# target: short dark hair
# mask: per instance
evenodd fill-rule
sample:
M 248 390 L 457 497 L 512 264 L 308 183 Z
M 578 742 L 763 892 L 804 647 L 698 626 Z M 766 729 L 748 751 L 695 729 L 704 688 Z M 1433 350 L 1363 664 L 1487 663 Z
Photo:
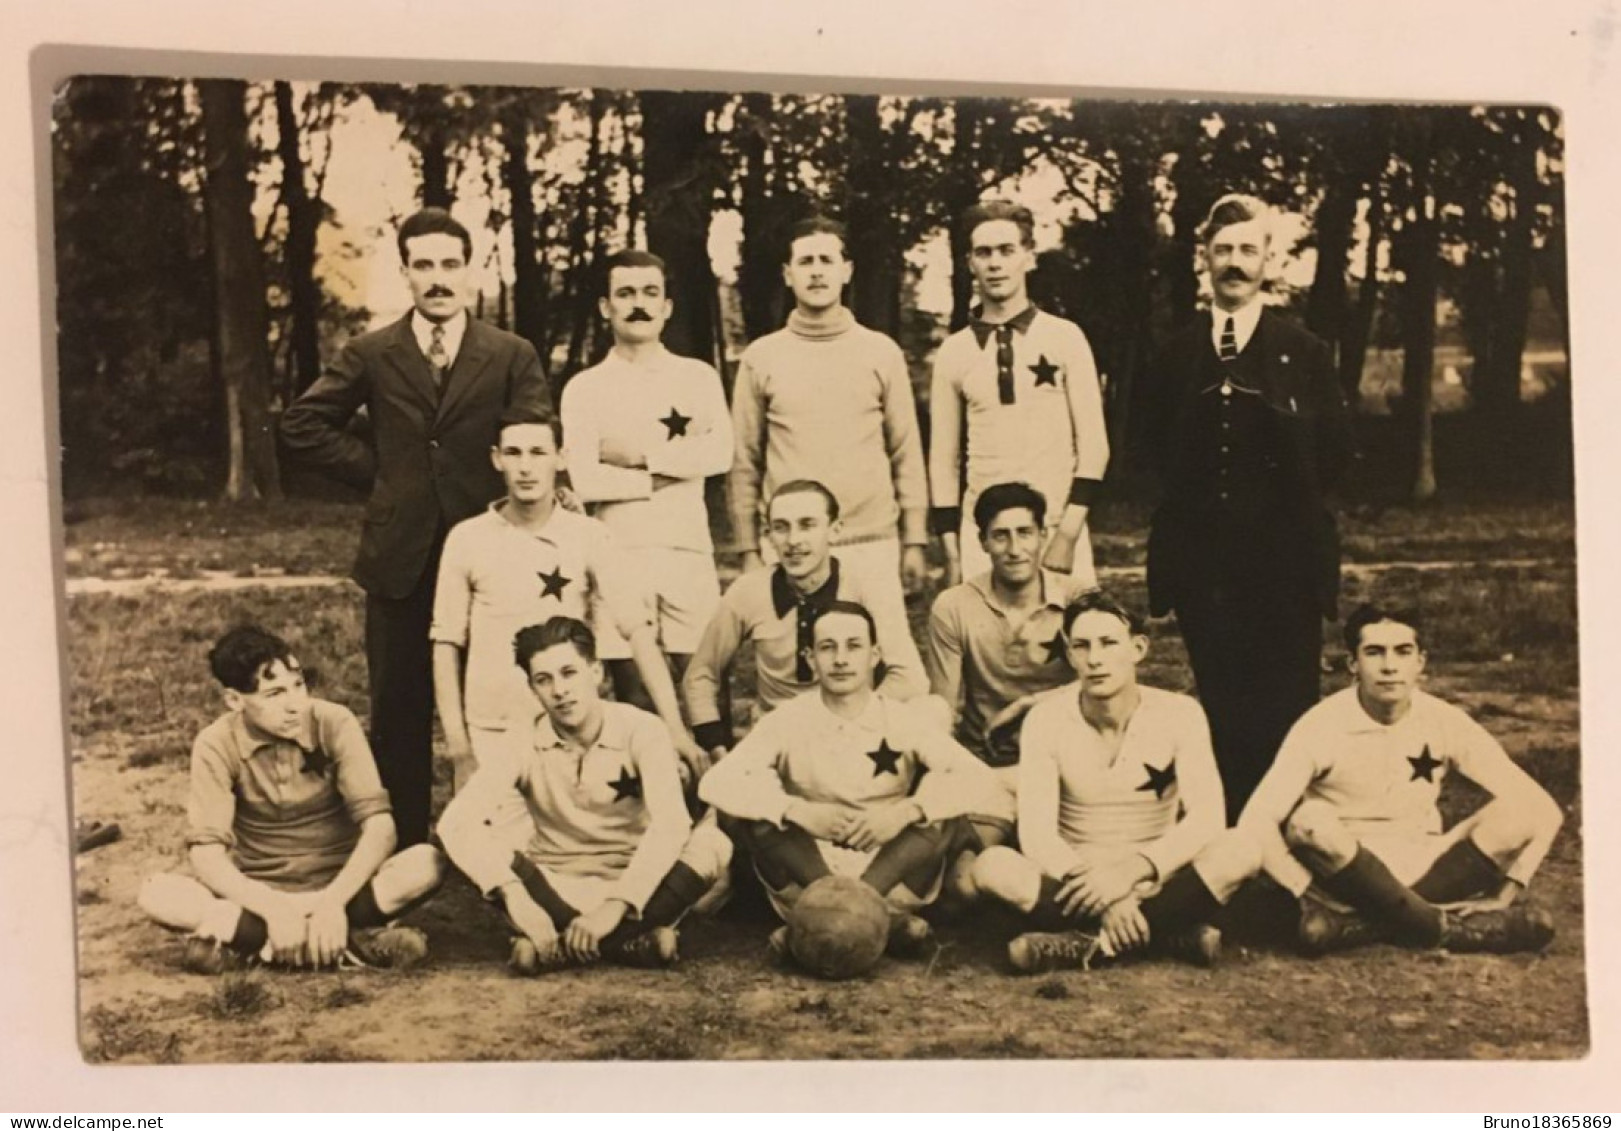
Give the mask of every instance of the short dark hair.
M 212 675 L 225 687 L 244 693 L 257 691 L 260 676 L 267 665 L 279 661 L 290 670 L 301 667 L 287 642 L 255 624 L 244 624 L 230 629 L 219 638 L 207 654 Z
M 513 643 L 515 662 L 527 675 L 530 661 L 536 654 L 563 644 L 571 644 L 588 663 L 597 660 L 596 638 L 591 628 L 581 620 L 565 616 L 557 616 L 537 625 L 527 626 L 516 632 Z
M 470 262 L 472 254 L 472 243 L 469 231 L 443 208 L 429 207 L 420 210 L 404 220 L 398 229 L 397 244 L 402 263 L 408 263 L 407 243 L 410 239 L 430 234 L 447 234 L 458 238 L 462 244 L 464 258 Z
M 982 540 L 991 522 L 1005 510 L 1022 508 L 1030 510 L 1038 528 L 1044 527 L 1046 514 L 1046 501 L 1044 496 L 1028 483 L 1017 481 L 996 484 L 988 488 L 976 499 L 973 511 L 973 518 Z
M 814 638 L 815 627 L 821 620 L 830 615 L 839 614 L 857 616 L 866 623 L 869 633 L 869 642 L 877 643 L 877 629 L 875 619 L 865 606 L 857 602 L 841 599 L 837 599 L 828 603 L 816 612 L 812 624 L 812 633 Z
M 1354 657 L 1359 647 L 1363 630 L 1372 624 L 1387 622 L 1404 625 L 1413 629 L 1416 640 L 1422 635 L 1422 629 L 1420 619 L 1416 611 L 1409 608 L 1391 606 L 1368 602 L 1355 608 L 1346 619 L 1343 629 L 1343 638 L 1347 652 Z
M 601 289 L 604 296 L 610 294 L 612 271 L 621 268 L 657 268 L 660 272 L 667 292 L 670 284 L 670 275 L 666 262 L 659 256 L 641 249 L 626 249 L 615 253 L 606 259 L 601 276 Z
M 495 444 L 499 446 L 501 436 L 508 427 L 533 424 L 546 426 L 550 429 L 555 443 L 560 447 L 562 443 L 562 431 L 560 417 L 548 407 L 538 411 L 522 404 L 514 403 L 508 405 L 499 416 Z
M 849 259 L 849 241 L 847 229 L 843 223 L 826 216 L 818 214 L 810 216 L 795 223 L 790 227 L 784 247 L 784 263 L 792 262 L 793 245 L 800 239 L 815 235 L 828 234 L 838 237 L 844 257 Z
M 797 494 L 815 494 L 821 496 L 825 503 L 830 523 L 838 519 L 840 512 L 838 500 L 831 490 L 819 481 L 808 479 L 796 479 L 784 483 L 774 491 L 767 505 L 766 513 L 769 520 L 772 505 L 778 499 L 786 495 Z
M 1125 623 L 1132 635 L 1147 635 L 1146 625 L 1141 616 L 1099 588 L 1090 590 L 1077 597 L 1064 609 L 1062 623 L 1064 634 L 1067 640 L 1074 623 L 1081 615 L 1090 612 L 1101 612 L 1115 617 Z
M 982 224 L 995 221 L 1010 221 L 1019 228 L 1022 242 L 1026 247 L 1033 247 L 1035 223 L 1032 211 L 1024 205 L 1003 199 L 993 199 L 978 202 L 967 208 L 961 216 L 960 225 L 961 235 L 965 243 L 971 244 L 973 232 Z
M 1265 218 L 1269 210 L 1265 202 L 1252 195 L 1231 192 L 1217 200 L 1212 206 L 1205 220 L 1198 230 L 1197 235 L 1201 243 L 1207 243 L 1222 229 L 1234 224 L 1244 223 Z

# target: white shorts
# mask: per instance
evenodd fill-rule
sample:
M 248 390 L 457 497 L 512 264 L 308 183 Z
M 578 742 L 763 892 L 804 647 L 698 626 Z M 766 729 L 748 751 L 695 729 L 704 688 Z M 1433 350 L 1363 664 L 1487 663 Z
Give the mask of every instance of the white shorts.
M 1474 821 L 1464 821 L 1441 835 L 1401 828 L 1394 828 L 1383 822 L 1358 822 L 1348 821 L 1344 824 L 1361 846 L 1378 858 L 1401 884 L 1410 887 L 1425 875 L 1440 856 L 1471 831 Z
M 822 858 L 833 875 L 859 880 L 879 850 L 859 850 L 845 847 L 818 838 L 815 843 Z M 932 904 L 938 898 L 943 885 L 945 867 L 943 863 L 928 892 L 921 898 L 903 883 L 897 884 L 884 896 L 892 908 L 899 911 L 912 912 Z M 785 920 L 803 890 L 796 885 L 782 891 L 776 891 L 762 881 L 762 885 L 779 917 Z
M 711 810 L 693 829 L 678 858 L 678 862 L 685 864 L 708 884 L 710 893 L 727 876 L 732 852 L 731 840 L 720 830 Z M 602 876 L 564 873 L 531 861 L 559 896 L 578 912 L 588 913 L 615 894 L 620 875 Z M 695 906 L 704 907 L 709 901 L 707 893 Z
M 718 609 L 721 591 L 713 556 L 705 552 L 664 547 L 637 547 L 625 549 L 647 598 L 660 649 L 667 654 L 691 655 L 696 649 L 704 631 Z M 598 602 L 593 603 L 592 626 L 596 636 L 599 659 L 620 660 L 631 658 L 630 645 Z

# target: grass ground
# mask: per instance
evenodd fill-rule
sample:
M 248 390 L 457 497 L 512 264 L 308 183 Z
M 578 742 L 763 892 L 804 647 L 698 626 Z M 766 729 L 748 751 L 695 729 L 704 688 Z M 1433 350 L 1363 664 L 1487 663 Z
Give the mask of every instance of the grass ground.
M 433 937 L 433 964 L 408 976 L 374 972 L 297 975 L 258 972 L 209 980 L 178 971 L 179 940 L 143 920 L 132 900 L 142 877 L 180 862 L 189 739 L 219 708 L 202 659 L 209 643 L 227 624 L 250 617 L 280 629 L 318 671 L 322 693 L 366 715 L 361 598 L 351 587 L 81 596 L 68 601 L 66 631 L 73 792 L 77 814 L 120 822 L 125 838 L 78 859 L 82 1045 L 87 1058 L 103 1062 L 970 1057 L 1574 1057 L 1586 1050 L 1574 566 L 1568 508 L 1482 507 L 1355 516 L 1347 523 L 1353 555 L 1394 546 L 1385 559 L 1451 561 L 1447 571 L 1397 569 L 1348 580 L 1349 600 L 1376 595 L 1425 607 L 1433 691 L 1466 705 L 1553 794 L 1568 817 L 1535 887 L 1561 929 L 1549 952 L 1535 957 L 1412 955 L 1385 946 L 1317 962 L 1299 961 L 1277 945 L 1263 901 L 1240 904 L 1228 932 L 1228 962 L 1211 972 L 1157 962 L 1025 981 L 1002 974 L 1000 949 L 1014 926 L 995 915 L 940 926 L 940 949 L 930 962 L 883 965 L 870 979 L 831 985 L 776 969 L 763 953 L 770 922 L 756 900 L 740 899 L 718 919 L 684 929 L 682 964 L 671 973 L 596 968 L 519 982 L 506 975 L 504 929 L 468 884 L 456 879 L 415 918 Z M 151 570 L 193 562 L 298 561 L 311 572 L 341 572 L 355 537 L 352 508 L 313 503 L 290 525 L 284 515 L 151 503 L 84 514 L 68 528 L 69 549 L 116 542 Z M 1144 681 L 1185 690 L 1191 683 L 1174 625 L 1158 623 Z M 1126 547 L 1132 532 L 1108 522 L 1099 534 Z M 1450 787 L 1443 801 L 1455 814 L 1472 799 Z M 1141 581 L 1126 581 L 1121 596 L 1142 603 Z M 1337 664 L 1344 651 L 1330 637 L 1327 653 Z M 747 703 L 747 679 L 734 690 Z

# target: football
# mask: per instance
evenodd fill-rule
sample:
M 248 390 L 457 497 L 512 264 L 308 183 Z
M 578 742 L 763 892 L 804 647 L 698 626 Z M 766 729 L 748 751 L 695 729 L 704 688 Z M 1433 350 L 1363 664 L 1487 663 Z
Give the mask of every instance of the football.
M 826 979 L 839 980 L 857 977 L 870 971 L 885 953 L 890 918 L 887 904 L 873 888 L 851 877 L 827 876 L 807 886 L 789 916 L 789 950 L 797 962 L 809 972 Z

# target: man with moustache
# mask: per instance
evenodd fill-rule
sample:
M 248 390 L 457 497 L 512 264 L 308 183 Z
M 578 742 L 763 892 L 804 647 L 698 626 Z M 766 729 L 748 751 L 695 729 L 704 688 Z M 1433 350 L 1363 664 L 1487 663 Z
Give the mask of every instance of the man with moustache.
M 978 495 L 995 483 L 1027 481 L 1043 494 L 1049 525 L 1042 565 L 1070 576 L 1084 589 L 1097 585 L 1086 522 L 1109 461 L 1109 445 L 1097 371 L 1088 340 L 1077 325 L 1035 308 L 1028 294 L 1028 275 L 1035 265 L 1034 218 L 1028 208 L 1001 199 L 975 203 L 960 220 L 971 245 L 967 263 L 982 299 L 969 325 L 945 340 L 935 358 L 930 404 L 931 424 L 929 471 L 933 524 L 943 543 L 947 560 L 946 585 L 983 573 L 991 565 L 982 545 L 983 533 L 972 520 Z
M 280 433 L 290 458 L 369 492 L 353 578 L 367 594 L 365 631 L 371 707 L 371 738 L 381 776 L 390 796 L 401 848 L 423 842 L 428 834 L 432 779 L 433 678 L 429 632 L 441 552 L 450 527 L 481 511 L 502 494 L 502 481 L 487 453 L 503 412 L 512 406 L 537 419 L 550 419 L 554 410 L 541 362 L 529 342 L 473 319 L 467 312 L 471 239 L 467 230 L 442 209 L 427 208 L 404 220 L 397 242 L 414 309 L 398 322 L 355 339 L 281 418 Z M 362 407 L 370 414 L 370 441 L 347 429 Z
M 836 551 L 844 570 L 861 575 L 876 617 L 904 616 L 903 590 L 918 592 L 926 576 L 927 483 L 914 399 L 904 355 L 892 339 L 859 324 L 840 298 L 853 273 L 842 224 L 814 216 L 791 229 L 783 274 L 796 302 L 785 327 L 752 343 L 741 358 L 732 399 L 736 452 L 729 480 L 734 529 L 747 571 L 761 567 L 760 532 L 765 503 L 782 483 L 803 479 L 823 483 L 839 501 L 843 519 Z
M 1319 698 L 1322 619 L 1337 616 L 1339 553 L 1335 522 L 1323 496 L 1344 470 L 1354 451 L 1349 419 L 1327 344 L 1264 307 L 1260 294 L 1270 242 L 1267 205 L 1252 197 L 1231 194 L 1215 202 L 1201 231 L 1214 293 L 1214 307 L 1172 340 L 1144 374 L 1138 413 L 1142 441 L 1160 476 L 1163 498 L 1153 517 L 1148 550 L 1148 580 L 1152 615 L 1176 614 L 1210 725 L 1231 823 L 1266 772 L 1290 726 Z
M 845 569 L 830 549 L 840 527 L 839 501 L 819 482 L 799 480 L 783 484 L 774 494 L 768 508 L 767 534 L 779 564 L 740 576 L 726 592 L 687 669 L 683 692 L 697 743 L 714 757 L 722 757 L 733 743 L 733 723 L 724 691 L 729 667 L 745 642 L 752 642 L 758 713 L 768 712 L 815 685 L 816 676 L 811 660 L 812 627 L 819 612 L 837 599 L 867 605 L 866 579 Z M 876 623 L 876 641 L 885 659 L 879 690 L 895 701 L 915 698 L 925 691 L 922 664 L 905 618 L 890 613 Z
M 602 363 L 576 374 L 565 386 L 560 405 L 570 481 L 580 501 L 613 532 L 621 549 L 629 554 L 652 601 L 658 642 L 678 682 L 721 598 L 704 495 L 704 478 L 728 471 L 733 451 L 731 419 L 720 378 L 710 364 L 670 353 L 659 339 L 674 306 L 666 291 L 668 276 L 663 259 L 644 251 L 626 250 L 608 259 L 599 310 L 611 327 L 615 345 Z M 620 699 L 638 698 L 641 691 L 626 641 L 604 620 L 595 624 L 599 657 L 605 661 Z

